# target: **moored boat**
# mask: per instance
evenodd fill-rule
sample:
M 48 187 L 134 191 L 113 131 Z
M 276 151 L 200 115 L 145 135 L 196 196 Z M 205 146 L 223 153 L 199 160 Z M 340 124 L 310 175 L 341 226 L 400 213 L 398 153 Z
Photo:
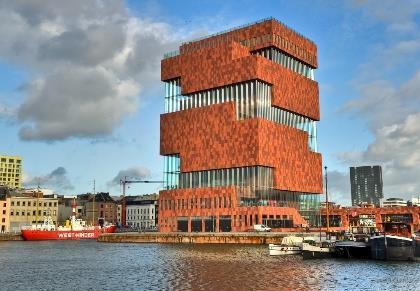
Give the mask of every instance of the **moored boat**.
M 371 252 L 369 236 L 368 234 L 354 234 L 350 233 L 345 236 L 344 240 L 336 242 L 334 248 L 334 257 L 355 258 L 370 259 L 371 255 Z
M 100 234 L 105 233 L 113 233 L 116 229 L 116 225 L 94 226 L 88 226 L 84 220 L 80 219 L 76 219 L 75 205 L 73 205 L 73 213 L 68 224 L 65 226 L 60 226 L 56 228 L 52 220 L 51 216 L 45 216 L 44 219 L 43 224 L 36 224 L 29 227 L 22 228 L 21 232 L 23 239 L 28 241 L 43 240 L 67 240 L 90 239 L 96 239 Z
M 302 253 L 303 259 L 317 259 L 328 258 L 332 257 L 334 249 L 333 244 L 332 242 L 326 241 L 317 242 L 313 241 L 304 241 L 302 245 Z
M 415 247 L 415 251 L 414 260 L 416 261 L 420 261 L 420 234 L 416 234 L 414 235 Z
M 371 255 L 371 251 L 370 244 L 369 242 L 359 241 L 339 241 L 335 243 L 334 252 L 334 256 L 337 257 L 354 258 L 358 258 L 369 259 Z
M 300 254 L 302 250 L 302 244 L 303 238 L 292 236 L 288 236 L 290 237 L 284 237 L 281 244 L 269 244 L 269 253 L 271 256 L 286 255 Z
M 404 223 L 392 222 L 383 223 L 384 232 L 379 234 L 373 235 L 370 240 L 371 242 L 371 255 L 372 259 L 381 260 L 415 260 L 416 246 L 416 238 L 412 235 L 410 230 L 410 226 Z

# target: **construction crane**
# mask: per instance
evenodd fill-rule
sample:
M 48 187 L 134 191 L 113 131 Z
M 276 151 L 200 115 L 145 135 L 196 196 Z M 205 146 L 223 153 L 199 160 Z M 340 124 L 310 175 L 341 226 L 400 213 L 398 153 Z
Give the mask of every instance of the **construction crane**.
M 164 183 L 164 181 L 144 180 L 127 180 L 128 176 L 124 176 L 124 178 L 120 180 L 120 184 L 122 185 L 123 193 L 122 193 L 121 212 L 121 223 L 123 227 L 126 226 L 126 203 L 125 199 L 126 187 L 127 184 L 138 183 L 156 183 L 160 184 Z

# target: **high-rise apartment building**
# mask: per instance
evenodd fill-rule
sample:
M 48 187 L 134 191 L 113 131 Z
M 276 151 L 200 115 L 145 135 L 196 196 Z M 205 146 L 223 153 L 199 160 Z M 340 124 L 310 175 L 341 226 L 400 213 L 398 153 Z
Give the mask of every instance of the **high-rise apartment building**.
M 317 47 L 313 42 L 274 19 L 267 19 L 249 25 L 182 44 L 179 51 L 166 54 L 161 65 L 161 78 L 165 85 L 165 114 L 161 115 L 161 134 L 160 152 L 164 157 L 164 189 L 159 196 L 159 231 L 244 231 L 256 224 L 264 223 L 274 228 L 290 228 L 314 223 L 319 203 L 319 195 L 322 191 L 322 157 L 317 151 L 317 136 L 316 125 L 320 117 L 318 84 L 314 79 L 314 71 L 317 67 Z
M 6 186 L 13 189 L 22 188 L 22 158 L 18 156 L 10 156 L 0 155 L 0 186 Z
M 378 207 L 380 206 L 380 199 L 383 198 L 383 186 L 382 173 L 381 166 L 363 166 L 359 167 L 350 167 L 351 198 L 353 207 L 362 203 L 368 203 L 373 204 Z

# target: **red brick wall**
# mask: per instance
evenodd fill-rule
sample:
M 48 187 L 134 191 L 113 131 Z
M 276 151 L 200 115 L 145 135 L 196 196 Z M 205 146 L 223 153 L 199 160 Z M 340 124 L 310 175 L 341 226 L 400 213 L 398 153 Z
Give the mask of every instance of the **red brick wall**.
M 263 42 L 257 42 L 249 47 L 248 50 L 256 50 L 263 47 L 274 46 L 315 68 L 317 67 L 317 47 L 313 42 L 302 36 L 275 20 L 271 20 L 259 24 L 250 26 L 219 35 L 207 38 L 197 41 L 184 44 L 180 48 L 181 54 L 193 51 L 205 47 L 213 46 L 218 43 L 225 41 L 232 41 L 239 42 L 248 39 L 256 38 L 267 35 L 271 35 L 271 37 Z M 274 33 L 287 41 L 285 42 L 280 42 L 274 37 Z M 304 50 L 306 54 L 302 54 Z
M 237 207 L 236 187 L 232 186 L 227 187 L 220 187 L 170 190 L 164 191 L 160 191 L 159 196 L 159 228 L 161 232 L 170 232 L 177 231 L 177 217 L 205 217 L 216 216 L 216 229 L 219 229 L 218 218 L 221 216 L 231 216 L 232 222 L 232 231 L 248 231 L 256 222 L 255 217 L 258 217 L 258 223 L 262 224 L 263 215 L 269 216 L 286 215 L 293 220 L 295 226 L 300 226 L 307 223 L 295 208 L 262 206 L 254 207 Z M 191 208 L 190 200 L 191 198 L 200 200 L 200 198 L 212 198 L 211 208 L 202 208 L 199 201 L 197 206 L 194 202 Z M 188 202 L 187 207 L 183 209 L 179 209 L 178 202 L 182 199 Z M 225 207 L 224 203 L 219 204 L 219 196 L 223 201 L 224 197 L 228 198 L 231 202 Z M 167 208 L 165 200 L 174 201 L 171 209 Z M 217 200 L 216 205 L 214 205 L 214 199 L 216 196 Z M 247 216 L 247 222 L 245 225 L 245 220 L 244 216 Z M 238 220 L 241 214 L 242 221 Z M 252 225 L 251 222 L 251 215 L 252 217 Z
M 268 166 L 274 168 L 274 183 L 276 189 L 313 193 L 322 193 L 322 167 L 321 155 L 310 151 L 308 145 L 308 135 L 302 131 L 262 119 L 237 120 L 233 102 L 193 109 L 161 115 L 161 138 L 160 151 L 161 155 L 180 154 L 182 172 L 249 166 Z M 185 44 L 180 47 L 181 55 L 163 60 L 161 66 L 161 77 L 163 81 L 180 78 L 183 95 L 199 91 L 257 79 L 272 85 L 272 105 L 318 120 L 320 116 L 319 109 L 319 91 L 317 82 L 310 80 L 260 56 L 251 55 L 252 51 L 266 47 L 274 46 L 314 68 L 317 67 L 317 49 L 315 44 L 276 21 L 272 20 L 266 22 L 194 42 Z M 165 201 L 175 201 L 193 196 L 208 197 L 229 197 L 236 202 L 235 186 L 197 189 L 180 189 L 160 192 L 159 226 L 161 231 L 176 231 L 176 216 L 190 216 L 248 215 L 278 215 L 283 214 L 293 216 L 295 223 L 304 223 L 303 219 L 294 208 L 266 207 L 239 207 L 235 204 L 228 208 L 169 210 L 161 207 Z M 233 222 L 233 231 L 245 230 L 245 226 Z M 248 47 L 238 43 L 244 40 L 252 40 Z
M 308 135 L 302 131 L 262 119 L 236 120 L 234 103 L 226 103 L 161 115 L 161 143 L 160 154 L 165 155 L 179 153 L 181 160 L 181 171 L 183 172 L 257 165 L 274 167 L 274 181 L 276 189 L 313 193 L 322 193 L 322 163 L 320 154 L 309 151 L 308 144 Z
M 276 106 L 311 118 L 316 120 L 320 120 L 319 103 L 319 94 L 318 83 L 300 75 L 292 71 L 261 56 L 251 55 L 246 47 L 234 42 L 225 42 L 209 48 L 200 49 L 191 53 L 163 60 L 161 71 L 162 80 L 166 80 L 181 77 L 181 84 L 182 94 L 187 94 L 208 89 L 246 81 L 258 79 L 263 81 L 272 85 L 272 104 Z

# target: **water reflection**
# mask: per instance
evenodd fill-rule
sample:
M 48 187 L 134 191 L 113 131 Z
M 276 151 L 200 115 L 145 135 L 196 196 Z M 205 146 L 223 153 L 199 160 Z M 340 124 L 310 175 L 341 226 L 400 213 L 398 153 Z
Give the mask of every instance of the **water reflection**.
M 90 240 L 77 242 L 0 242 L 0 264 L 2 268 L 0 279 L 2 290 L 26 290 L 30 289 L 47 290 L 167 290 L 323 290 L 329 289 L 342 290 L 366 289 L 399 290 L 415 290 L 420 270 L 420 264 L 406 262 L 394 263 L 367 261 L 323 260 L 303 261 L 300 256 L 269 257 L 267 246 L 211 245 L 174 245 L 152 244 L 102 244 Z

